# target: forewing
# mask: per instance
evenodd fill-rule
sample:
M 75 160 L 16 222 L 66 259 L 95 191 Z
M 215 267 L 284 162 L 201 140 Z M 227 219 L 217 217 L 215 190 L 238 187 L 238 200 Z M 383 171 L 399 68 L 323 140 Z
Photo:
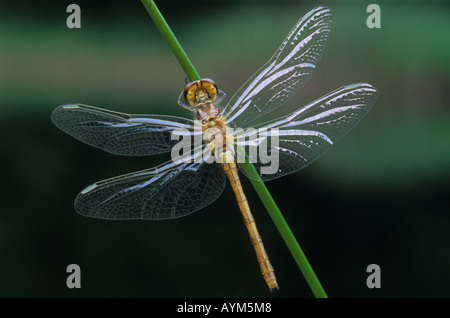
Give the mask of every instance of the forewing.
M 378 93 L 375 87 L 364 83 L 359 83 L 346 86 L 330 93 L 287 116 L 262 125 L 254 130 L 243 134 L 238 145 L 244 148 L 250 159 L 263 180 L 271 180 L 297 171 L 305 167 L 323 154 L 335 142 L 343 136 L 359 122 L 367 113 L 376 101 Z M 253 178 L 251 173 L 246 170 L 246 165 L 240 164 L 240 168 L 248 177 Z M 262 162 L 260 156 L 261 152 L 271 159 L 270 162 Z
M 221 166 L 215 163 L 208 164 L 203 161 L 199 163 L 177 163 L 169 162 L 159 167 L 128 174 L 92 184 L 83 190 L 75 200 L 75 210 L 82 215 L 98 218 L 122 220 L 139 219 L 154 220 L 171 219 L 187 215 L 200 209 L 215 201 L 222 192 L 225 185 L 225 175 Z
M 174 145 L 179 141 L 177 139 L 172 140 L 171 135 L 174 130 L 184 130 L 189 131 L 193 130 L 194 121 L 174 116 L 144 115 L 131 115 L 85 105 L 77 104 L 70 104 L 57 107 L 53 112 L 51 116 L 53 123 L 59 128 L 68 134 L 85 143 L 116 155 L 142 156 L 156 154 L 170 151 Z
M 238 126 L 248 123 L 275 109 L 281 105 L 303 86 L 309 78 L 321 56 L 331 29 L 332 15 L 328 8 L 319 7 L 310 11 L 298 21 L 271 59 L 242 86 L 231 99 L 223 111 L 228 123 L 233 123 Z

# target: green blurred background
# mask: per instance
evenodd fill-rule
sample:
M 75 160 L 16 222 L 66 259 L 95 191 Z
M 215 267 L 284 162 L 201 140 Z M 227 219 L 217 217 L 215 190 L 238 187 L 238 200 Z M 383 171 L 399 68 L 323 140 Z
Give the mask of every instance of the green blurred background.
M 140 158 L 114 156 L 83 144 L 60 131 L 50 121 L 51 111 L 58 105 L 77 102 L 123 112 L 192 116 L 175 103 L 184 85 L 185 75 L 140 1 L 2 1 L 0 5 L 0 216 L 0 297 L 313 297 L 311 292 L 270 218 L 247 180 L 243 184 L 280 285 L 280 291 L 270 293 L 263 279 L 230 186 L 214 204 L 185 218 L 168 221 L 109 221 L 82 217 L 73 210 L 73 201 L 79 191 L 95 181 L 154 166 L 169 159 L 169 154 Z M 335 21 L 327 48 L 313 76 L 301 91 L 270 118 L 288 113 L 343 85 L 363 81 L 375 85 L 381 92 L 377 104 L 358 126 L 315 163 L 300 172 L 266 183 L 330 297 L 450 297 L 450 225 L 448 192 L 450 188 L 450 113 L 448 99 L 450 61 L 449 6 L 443 1 L 377 1 L 381 8 L 381 29 L 367 29 L 366 1 L 158 1 L 161 10 L 201 76 L 213 78 L 229 97 L 270 57 L 298 19 L 316 5 L 328 5 L 333 11 Z M 82 289 L 71 290 L 66 287 L 66 267 L 73 263 L 81 266 Z M 68 29 L 66 7 L 74 2 L 81 6 L 82 29 Z M 374 263 L 381 266 L 381 289 L 368 289 L 366 267 Z

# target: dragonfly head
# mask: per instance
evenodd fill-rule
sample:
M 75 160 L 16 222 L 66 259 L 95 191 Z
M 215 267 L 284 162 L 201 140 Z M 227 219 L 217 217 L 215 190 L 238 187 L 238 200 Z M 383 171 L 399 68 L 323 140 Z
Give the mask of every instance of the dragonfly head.
M 187 103 L 191 106 L 196 106 L 201 103 L 208 101 L 215 102 L 217 98 L 218 90 L 217 86 L 213 80 L 209 79 L 202 79 L 187 84 L 184 90 L 184 97 Z

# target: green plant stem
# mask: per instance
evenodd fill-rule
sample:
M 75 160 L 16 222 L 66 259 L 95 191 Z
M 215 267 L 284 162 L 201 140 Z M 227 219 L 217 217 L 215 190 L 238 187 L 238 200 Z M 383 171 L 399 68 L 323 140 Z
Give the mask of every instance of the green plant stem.
M 170 28 L 164 18 L 155 4 L 153 0 L 141 0 L 146 9 L 162 35 L 170 47 L 175 56 L 186 74 L 190 82 L 201 79 L 188 57 Z
M 244 156 L 246 157 L 245 167 L 247 174 L 250 174 L 249 178 L 253 186 L 268 212 L 290 251 L 316 298 L 328 298 L 326 293 L 311 266 L 304 253 L 279 209 L 265 185 L 261 179 L 254 166 L 248 160 L 248 156 Z
M 268 212 L 289 249 L 306 280 L 312 290 L 316 298 L 327 298 L 327 295 L 309 263 L 306 257 L 285 220 L 267 188 L 259 176 L 254 166 L 248 160 L 248 156 L 245 163 L 247 172 L 253 175 L 250 179 L 253 186 Z M 147 10 L 163 36 L 166 40 L 189 79 L 191 81 L 200 79 L 200 77 L 165 20 L 152 0 L 141 0 Z

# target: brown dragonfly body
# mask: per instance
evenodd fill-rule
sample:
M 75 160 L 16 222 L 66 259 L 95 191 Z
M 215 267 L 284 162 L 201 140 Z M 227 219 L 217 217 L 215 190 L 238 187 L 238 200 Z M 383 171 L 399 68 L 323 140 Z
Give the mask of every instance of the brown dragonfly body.
M 258 232 L 254 218 L 252 214 L 246 197 L 243 190 L 239 176 L 234 154 L 234 136 L 230 133 L 226 122 L 226 118 L 222 115 L 221 111 L 215 104 L 217 97 L 217 88 L 214 82 L 209 79 L 203 79 L 188 84 L 184 91 L 185 100 L 197 113 L 197 119 L 202 122 L 203 137 L 207 143 L 207 146 L 214 152 L 222 166 L 231 184 L 244 220 L 244 223 L 248 231 L 260 265 L 262 274 L 268 286 L 271 290 L 278 287 L 274 271 L 264 247 L 262 240 Z

